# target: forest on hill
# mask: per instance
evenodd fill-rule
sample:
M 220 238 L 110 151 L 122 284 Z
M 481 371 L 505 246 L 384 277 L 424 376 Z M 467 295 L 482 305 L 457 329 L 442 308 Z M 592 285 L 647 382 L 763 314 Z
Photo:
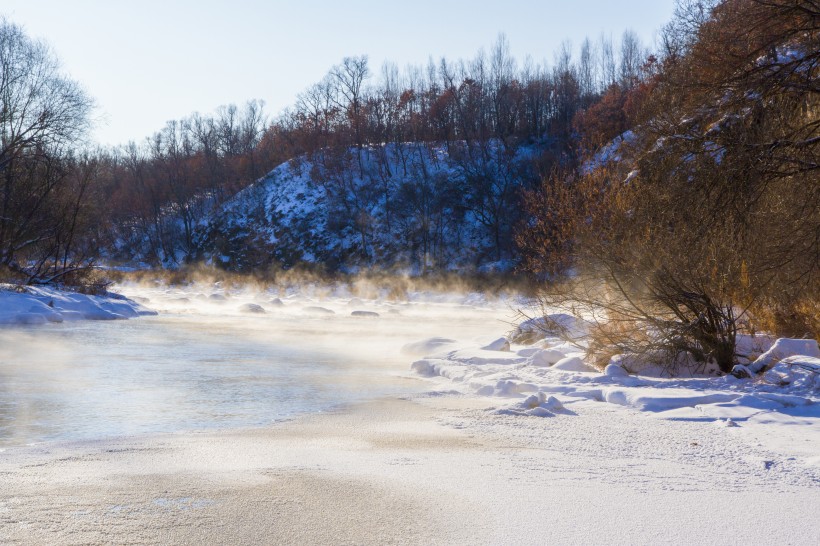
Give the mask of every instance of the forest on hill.
M 372 216 L 408 209 L 405 234 L 429 229 L 430 215 L 445 212 L 484 227 L 488 238 L 475 260 L 517 260 L 519 252 L 513 241 L 514 227 L 521 222 L 522 189 L 531 188 L 557 164 L 577 164 L 578 134 L 585 134 L 587 122 L 578 116 L 608 93 L 627 96 L 644 80 L 647 52 L 634 33 L 627 31 L 617 46 L 610 39 L 586 40 L 574 57 L 571 43 L 565 43 L 552 68 L 512 58 L 503 34 L 488 52 L 479 52 L 473 60 L 444 60 L 402 70 L 387 62 L 375 75 L 366 56 L 345 58 L 320 81 L 306 88 L 292 107 L 270 118 L 259 101 L 221 107 L 212 115 L 194 114 L 171 122 L 147 139 L 111 149 L 94 149 L 84 138 L 92 101 L 76 84 L 64 78 L 47 47 L 28 38 L 8 19 L 1 26 L 5 67 L 3 82 L 9 115 L 2 122 L 9 137 L 2 153 L 15 164 L 3 171 L 10 177 L 0 233 L 0 264 L 32 280 L 50 278 L 94 261 L 135 263 L 174 268 L 203 258 L 202 231 L 223 204 L 278 165 L 295 159 L 316 165 L 315 182 L 327 189 L 338 238 L 347 230 L 359 233 L 360 246 L 335 260 L 337 266 L 347 264 L 382 265 L 367 241 L 381 227 Z M 453 161 L 446 176 L 422 180 L 407 173 L 408 158 L 442 148 Z M 598 142 L 619 134 L 629 122 L 625 119 L 596 129 Z M 389 192 L 379 191 L 400 169 L 406 183 Z M 37 97 L 37 105 L 22 104 L 42 87 L 51 87 L 50 96 Z M 260 268 L 279 264 L 259 259 L 244 266 Z M 351 177 L 362 179 L 369 188 L 352 187 Z M 15 78 L 19 74 L 29 77 L 37 70 L 39 80 Z M 388 159 L 388 148 L 399 155 Z M 55 114 L 42 119 L 41 111 Z
M 286 110 L 270 118 L 258 100 L 172 121 L 147 139 L 108 150 L 96 147 L 86 138 L 94 102 L 79 84 L 64 75 L 52 51 L 6 18 L 0 21 L 0 185 L 0 278 L 22 284 L 91 284 L 96 264 L 173 268 L 199 262 L 249 273 L 309 264 L 334 272 L 374 268 L 403 268 L 412 272 L 514 270 L 546 281 L 544 306 L 570 305 L 579 315 L 609 317 L 596 329 L 597 344 L 624 352 L 673 351 L 716 360 L 725 371 L 732 365 L 737 329 L 764 329 L 792 335 L 818 335 L 820 310 L 820 132 L 818 72 L 820 68 L 820 4 L 811 0 L 681 0 L 652 52 L 627 30 L 617 44 L 606 38 L 562 46 L 551 66 L 513 59 L 505 36 L 470 60 L 441 60 L 401 71 L 389 62 L 375 71 L 365 56 L 345 57 Z

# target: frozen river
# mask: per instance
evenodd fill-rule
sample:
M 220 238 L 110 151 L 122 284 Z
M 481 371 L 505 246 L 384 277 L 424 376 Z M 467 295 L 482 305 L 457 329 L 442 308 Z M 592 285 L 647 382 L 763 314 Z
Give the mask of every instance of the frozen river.
M 0 327 L 0 448 L 52 441 L 69 441 L 194 430 L 261 426 L 302 413 L 322 411 L 354 401 L 429 388 L 429 384 L 410 377 L 409 365 L 416 356 L 400 352 L 403 344 L 435 336 L 464 340 L 489 339 L 504 331 L 512 313 L 506 304 L 488 304 L 476 296 L 421 296 L 402 302 L 334 296 L 328 297 L 195 289 L 186 290 L 130 288 L 121 289 L 126 295 L 144 298 L 145 304 L 161 312 L 158 316 L 119 321 L 82 321 L 31 327 Z

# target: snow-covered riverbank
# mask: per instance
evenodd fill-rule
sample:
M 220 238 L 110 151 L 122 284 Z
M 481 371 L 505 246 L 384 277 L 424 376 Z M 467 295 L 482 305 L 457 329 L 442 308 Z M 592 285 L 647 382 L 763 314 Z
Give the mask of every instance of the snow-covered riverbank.
M 658 367 L 646 366 L 643 374 L 629 373 L 622 357 L 614 357 L 602 373 L 589 364 L 582 349 L 584 338 L 576 335 L 574 343 L 568 343 L 553 334 L 527 331 L 526 324 L 509 337 L 526 339 L 527 344 L 516 344 L 503 337 L 484 346 L 457 343 L 453 340 L 432 339 L 415 343 L 409 349 L 426 355 L 412 364 L 412 370 L 421 376 L 440 379 L 444 385 L 463 393 L 490 397 L 498 402 L 493 413 L 520 417 L 525 425 L 535 430 L 553 426 L 549 423 L 532 422 L 531 417 L 555 417 L 572 412 L 573 405 L 582 400 L 607 403 L 664 421 L 687 421 L 728 429 L 730 433 L 771 449 L 774 457 L 761 463 L 768 467 L 777 464 L 799 468 L 810 467 L 811 476 L 820 477 L 820 350 L 815 340 L 775 340 L 767 336 L 740 337 L 749 357 L 746 369 L 769 370 L 759 376 L 739 378 L 707 369 L 701 376 L 669 378 Z
M 137 302 L 116 294 L 109 293 L 105 295 L 90 295 L 44 287 L 17 287 L 12 285 L 0 284 L 0 324 L 37 325 L 75 320 L 110 320 L 130 318 L 147 315 L 156 315 L 155 311 L 148 309 Z

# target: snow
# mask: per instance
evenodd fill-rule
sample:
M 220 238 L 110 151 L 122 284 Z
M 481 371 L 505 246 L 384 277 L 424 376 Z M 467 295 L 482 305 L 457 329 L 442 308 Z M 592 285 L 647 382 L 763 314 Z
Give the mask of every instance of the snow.
M 525 344 L 549 336 L 560 336 L 566 339 L 574 340 L 583 338 L 587 334 L 589 325 L 576 317 L 563 313 L 557 313 L 539 317 L 530 318 L 520 323 L 515 329 L 511 336 L 511 341 Z
M 510 351 L 510 343 L 504 336 L 495 340 L 486 346 L 482 347 L 482 350 L 493 351 L 501 351 L 506 352 Z
M 500 415 L 549 417 L 579 401 L 593 401 L 665 420 L 713 423 L 770 448 L 790 459 L 811 467 L 820 467 L 820 360 L 816 340 L 779 339 L 773 342 L 765 336 L 743 340 L 750 354 L 764 350 L 754 364 L 756 370 L 769 369 L 763 376 L 750 372 L 751 379 L 739 379 L 731 375 L 715 376 L 708 371 L 700 376 L 677 378 L 660 377 L 653 368 L 643 367 L 641 375 L 631 374 L 619 364 L 624 358 L 613 358 L 602 373 L 595 369 L 575 344 L 567 344 L 554 335 L 557 323 L 565 333 L 580 335 L 584 326 L 558 315 L 553 318 L 527 320 L 515 330 L 509 352 L 489 351 L 487 346 L 452 342 L 438 346 L 419 344 L 418 348 L 430 348 L 429 352 L 410 366 L 414 373 L 438 381 L 448 380 L 462 393 L 508 400 L 495 413 Z M 767 338 L 771 347 L 765 350 Z
M 415 392 L 368 405 L 319 413 L 305 421 L 289 420 L 268 430 L 231 431 L 225 436 L 194 434 L 169 435 L 147 440 L 133 437 L 66 452 L 48 445 L 41 455 L 4 467 L 14 496 L 27 504 L 9 504 L 10 522 L 34 511 L 56 528 L 65 514 L 74 514 L 77 497 L 71 489 L 92 480 L 100 502 L 93 508 L 109 515 L 130 502 L 134 521 L 142 514 L 129 492 L 144 486 L 146 502 L 174 512 L 175 521 L 202 499 L 209 521 L 231 521 L 248 510 L 248 490 L 236 489 L 236 513 L 227 517 L 225 494 L 232 479 L 259 487 L 258 498 L 270 498 L 272 480 L 286 473 L 343 477 L 326 509 L 331 513 L 350 505 L 351 478 L 365 478 L 362 498 L 375 499 L 373 484 L 389 484 L 403 494 L 429 487 L 440 496 L 423 499 L 428 507 L 467 497 L 470 502 L 453 518 L 471 528 L 480 523 L 487 543 L 558 541 L 601 544 L 664 543 L 684 533 L 688 542 L 755 543 L 755 538 L 794 544 L 816 544 L 816 527 L 809 524 L 820 481 L 820 406 L 816 346 L 806 340 L 740 339 L 750 363 L 766 356 L 768 369 L 748 380 L 727 376 L 664 378 L 629 373 L 616 357 L 600 373 L 577 343 L 563 342 L 557 332 L 581 335 L 586 325 L 559 317 L 529 321 L 506 337 L 502 313 L 518 303 L 489 301 L 487 295 L 411 292 L 398 301 L 379 289 L 366 298 L 343 286 L 328 287 L 305 285 L 260 291 L 224 286 L 153 289 L 146 302 L 166 313 L 188 314 L 203 310 L 240 326 L 249 339 L 269 340 L 286 323 L 293 329 L 277 333 L 295 346 L 315 345 L 349 360 L 362 383 L 394 373 L 403 382 L 410 363 Z M 140 305 L 133 300 L 54 293 L 20 294 L 0 290 L 0 314 L 14 306 L 25 319 L 40 322 L 81 317 L 81 306 L 57 302 L 57 298 L 88 298 L 103 312 Z M 326 499 L 326 482 L 311 482 L 305 498 Z M 46 494 L 68 501 L 59 509 L 37 510 Z M 293 502 L 299 517 L 326 513 Z M 412 327 L 412 335 L 398 335 L 392 320 Z M 378 361 L 397 359 L 382 369 L 364 363 L 367 358 Z M 114 500 L 107 483 L 123 484 Z M 192 480 L 167 491 L 181 477 Z M 444 408 L 429 417 L 427 406 Z M 328 337 L 341 324 L 343 336 Z M 256 305 L 266 313 L 245 312 Z M 416 423 L 412 412 L 424 413 Z
M 581 167 L 581 172 L 586 174 L 591 172 L 601 166 L 620 161 L 623 152 L 623 148 L 627 148 L 635 143 L 637 139 L 637 135 L 632 131 L 628 130 L 615 138 L 609 143 L 596 152 L 592 159 L 585 163 Z
M 555 364 L 566 357 L 564 353 L 558 350 L 552 349 L 542 349 L 531 353 L 532 359 L 530 365 L 548 367 Z M 517 353 L 523 356 L 530 356 L 530 354 L 523 352 L 529 350 L 523 349 Z
M 820 358 L 820 349 L 816 340 L 810 339 L 794 339 L 780 338 L 775 341 L 771 348 L 762 354 L 753 362 L 748 367 L 753 373 L 758 373 L 772 367 L 777 363 L 789 357 L 800 355 L 815 358 Z
M 583 359 L 577 356 L 570 356 L 563 358 L 557 362 L 552 367 L 553 369 L 558 370 L 574 372 L 595 372 L 594 368 L 586 364 Z
M 549 396 L 542 392 L 528 396 L 522 401 L 495 411 L 497 415 L 526 415 L 538 417 L 552 417 L 557 412 L 565 410 L 563 405 L 555 396 Z
M 764 380 L 770 383 L 782 385 L 790 385 L 799 389 L 809 389 L 820 390 L 820 358 L 803 355 L 792 355 L 784 358 L 778 362 L 769 370 L 764 374 Z
M 625 368 L 617 364 L 610 363 L 605 367 L 604 371 L 604 375 L 611 377 L 628 377 L 628 373 Z
M 48 287 L 18 287 L 11 285 L 0 284 L 0 325 L 39 325 L 77 320 L 117 320 L 157 314 L 137 302 L 116 294 L 109 293 L 105 295 L 90 295 L 60 290 Z

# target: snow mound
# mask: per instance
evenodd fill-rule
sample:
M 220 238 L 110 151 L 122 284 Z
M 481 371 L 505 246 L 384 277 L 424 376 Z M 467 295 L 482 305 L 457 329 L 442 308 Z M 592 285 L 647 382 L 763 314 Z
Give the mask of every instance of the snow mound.
M 558 337 L 571 340 L 578 340 L 584 337 L 588 331 L 588 323 L 570 315 L 562 313 L 558 313 L 529 319 L 518 325 L 511 335 L 511 342 L 525 344 L 532 344 L 545 338 L 552 337 Z
M 495 351 L 510 352 L 510 343 L 504 336 L 495 340 L 482 348 L 482 350 Z
M 604 375 L 611 377 L 628 377 L 629 373 L 621 366 L 617 364 L 611 363 L 606 366 L 604 370 Z
M 820 358 L 820 349 L 816 340 L 812 339 L 800 339 L 778 338 L 769 349 L 758 357 L 755 361 L 748 365 L 749 370 L 755 373 L 759 373 L 772 367 L 777 363 L 787 358 L 795 356 L 802 356 L 814 358 Z
M 782 359 L 764 374 L 764 381 L 778 385 L 789 385 L 802 390 L 807 390 L 820 391 L 820 358 L 800 355 L 793 355 Z
M 565 409 L 562 403 L 554 396 L 550 396 L 543 392 L 538 392 L 528 396 L 522 401 L 494 411 L 497 415 L 526 415 L 540 417 L 554 417 L 556 412 L 561 412 Z
M 303 311 L 310 314 L 331 315 L 335 314 L 335 311 L 324 307 L 318 306 L 308 306 L 304 308 L 303 307 Z
M 531 363 L 532 366 L 547 367 L 552 366 L 566 357 L 566 354 L 555 349 L 542 349 L 532 354 Z
M 555 363 L 552 368 L 556 370 L 560 370 L 574 372 L 596 372 L 598 371 L 586 364 L 582 358 L 577 356 L 570 356 L 562 359 Z

